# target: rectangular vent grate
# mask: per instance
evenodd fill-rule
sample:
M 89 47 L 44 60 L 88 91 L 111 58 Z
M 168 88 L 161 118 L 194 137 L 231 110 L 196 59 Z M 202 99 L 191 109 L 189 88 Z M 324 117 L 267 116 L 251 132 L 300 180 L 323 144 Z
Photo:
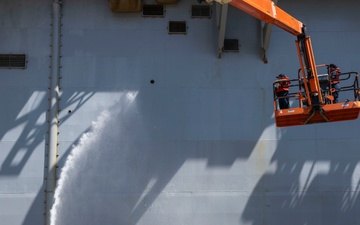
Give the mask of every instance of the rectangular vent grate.
M 229 52 L 238 52 L 239 50 L 239 46 L 238 39 L 224 39 L 224 51 Z
M 143 16 L 146 17 L 164 17 L 164 9 L 163 5 L 151 4 L 144 4 L 143 7 Z
M 169 21 L 169 34 L 186 34 L 187 32 L 187 28 L 186 21 Z
M 192 12 L 192 18 L 211 18 L 211 14 L 210 5 L 192 5 L 191 14 Z
M 0 54 L 0 68 L 15 69 L 25 69 L 26 67 L 26 55 L 24 54 Z

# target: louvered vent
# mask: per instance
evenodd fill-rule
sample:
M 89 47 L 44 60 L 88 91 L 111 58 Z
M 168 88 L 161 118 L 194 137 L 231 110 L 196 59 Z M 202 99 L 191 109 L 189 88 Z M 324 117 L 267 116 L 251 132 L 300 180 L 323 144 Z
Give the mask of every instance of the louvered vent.
M 187 26 L 185 21 L 169 21 L 169 34 L 186 34 L 187 32 Z
M 224 39 L 224 51 L 227 52 L 238 52 L 239 50 L 239 46 L 238 39 Z
M 163 5 L 149 4 L 144 4 L 143 7 L 143 16 L 146 17 L 164 17 L 164 9 Z
M 0 68 L 13 69 L 25 69 L 26 67 L 26 55 L 24 54 L 0 54 Z
M 192 17 L 195 18 L 211 18 L 211 14 L 210 5 L 192 5 L 192 11 L 191 9 L 192 15 Z

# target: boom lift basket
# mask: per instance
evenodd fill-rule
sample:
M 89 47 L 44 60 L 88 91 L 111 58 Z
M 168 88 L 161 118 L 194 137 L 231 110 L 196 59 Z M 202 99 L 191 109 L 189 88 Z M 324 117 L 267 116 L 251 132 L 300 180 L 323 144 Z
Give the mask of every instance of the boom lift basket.
M 291 104 L 291 108 L 285 109 L 280 109 L 277 102 L 281 98 L 274 95 L 274 106 L 275 118 L 277 127 L 285 127 L 292 126 L 341 121 L 354 120 L 358 118 L 360 111 L 360 93 L 358 77 L 358 72 L 348 72 L 340 74 L 341 88 L 339 91 L 339 99 L 346 99 L 344 102 L 333 103 L 333 90 L 330 85 L 328 71 L 327 73 L 318 75 L 323 102 L 317 105 L 309 105 L 308 96 L 306 93 L 308 82 L 303 82 L 303 79 L 300 74 L 301 70 L 299 68 L 298 77 L 299 78 L 291 80 L 292 85 L 289 86 L 290 91 L 288 97 Z M 274 94 L 276 84 L 282 81 L 275 81 L 273 85 Z M 316 67 L 326 67 L 326 65 L 320 65 Z M 350 98 L 354 100 L 349 100 Z

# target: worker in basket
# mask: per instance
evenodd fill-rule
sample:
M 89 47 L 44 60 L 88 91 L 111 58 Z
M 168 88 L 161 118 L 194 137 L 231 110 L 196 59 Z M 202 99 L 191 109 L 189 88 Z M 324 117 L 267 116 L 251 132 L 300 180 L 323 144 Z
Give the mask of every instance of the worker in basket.
M 334 98 L 334 99 L 333 103 L 337 103 L 338 101 L 340 86 L 339 87 L 340 80 L 339 78 L 341 73 L 340 69 L 334 64 L 330 64 L 329 67 L 329 75 L 331 87 L 334 91 L 332 94 Z
M 281 109 L 285 109 L 290 108 L 288 96 L 289 92 L 290 79 L 285 75 L 284 74 L 280 74 L 275 78 L 279 79 L 276 81 L 275 88 L 275 94 L 278 98 L 279 102 L 279 108 Z

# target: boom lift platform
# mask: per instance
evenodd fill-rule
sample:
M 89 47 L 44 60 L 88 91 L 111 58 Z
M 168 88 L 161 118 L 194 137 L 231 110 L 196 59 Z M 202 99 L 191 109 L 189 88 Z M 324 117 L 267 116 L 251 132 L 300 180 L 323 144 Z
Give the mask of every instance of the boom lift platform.
M 342 85 L 344 83 L 339 91 L 341 98 L 353 98 L 353 101 L 346 99 L 346 101 L 337 103 L 333 103 L 334 98 L 333 95 L 334 90 L 331 86 L 329 76 L 328 65 L 319 65 L 318 68 L 325 67 L 327 72 L 323 74 L 319 74 L 318 77 L 322 102 L 320 103 L 317 95 L 310 95 L 309 86 L 310 82 L 303 82 L 303 70 L 299 69 L 297 78 L 292 80 L 289 87 L 290 91 L 288 96 L 289 100 L 293 99 L 295 100 L 291 103 L 297 106 L 286 109 L 279 109 L 277 104 L 279 97 L 274 96 L 274 107 L 276 123 L 277 127 L 283 127 L 318 123 L 344 121 L 357 119 L 360 111 L 360 92 L 357 72 L 351 72 L 341 73 L 339 77 Z M 275 85 L 282 81 L 280 80 L 273 82 L 273 90 L 275 93 Z
M 324 74 L 326 78 L 321 81 L 321 86 L 317 70 L 319 66 L 316 66 L 311 43 L 310 36 L 306 36 L 306 29 L 305 25 L 275 5 L 274 1 L 268 0 L 216 0 L 218 2 L 222 4 L 229 4 L 255 17 L 264 22 L 273 24 L 297 37 L 296 44 L 300 65 L 300 67 L 297 79 L 292 80 L 293 86 L 299 87 L 299 92 L 291 93 L 287 97 L 297 100 L 299 104 L 295 107 L 284 109 L 279 109 L 277 102 L 278 98 L 274 96 L 274 108 L 276 124 L 279 127 L 283 127 L 330 122 L 336 122 L 340 121 L 353 120 L 358 118 L 360 111 L 360 91 L 358 81 L 358 72 L 341 73 L 340 80 L 349 80 L 353 78 L 352 84 L 341 88 L 340 93 L 347 92 L 353 92 L 354 96 L 353 100 L 346 100 L 345 102 L 333 103 L 333 90 L 330 85 L 328 74 Z M 210 3 L 214 0 L 205 0 Z M 273 83 L 275 88 L 276 82 Z

